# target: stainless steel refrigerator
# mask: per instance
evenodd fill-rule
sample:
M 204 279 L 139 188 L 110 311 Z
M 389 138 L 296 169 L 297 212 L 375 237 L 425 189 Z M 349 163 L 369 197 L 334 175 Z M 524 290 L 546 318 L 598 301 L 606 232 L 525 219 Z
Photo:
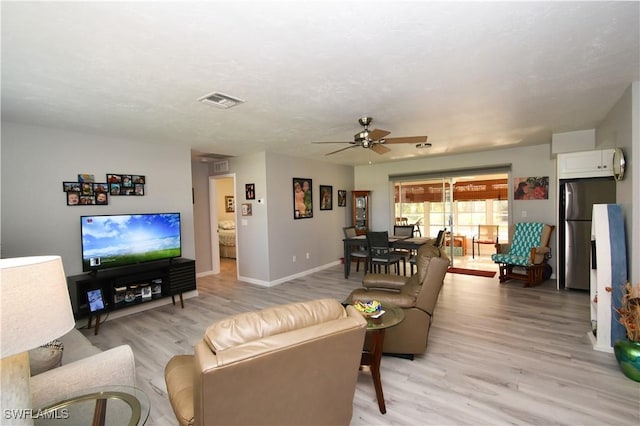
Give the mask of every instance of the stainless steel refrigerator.
M 585 179 L 560 180 L 560 207 L 559 264 L 559 288 L 589 290 L 590 282 L 591 224 L 593 205 L 597 204 L 616 203 L 616 184 L 614 178 L 589 178 Z

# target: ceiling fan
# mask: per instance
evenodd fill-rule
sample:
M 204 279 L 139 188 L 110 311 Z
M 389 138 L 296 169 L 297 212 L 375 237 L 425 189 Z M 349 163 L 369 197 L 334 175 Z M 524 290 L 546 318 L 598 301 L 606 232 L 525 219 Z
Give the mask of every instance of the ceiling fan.
M 351 145 L 331 152 L 324 155 L 331 155 L 343 151 L 347 149 L 360 147 L 370 149 L 379 154 L 385 154 L 391 150 L 383 145 L 392 144 L 416 144 L 417 147 L 423 148 L 430 147 L 431 143 L 426 143 L 427 136 L 400 137 L 388 138 L 384 137 L 391 133 L 385 130 L 377 129 L 369 130 L 368 127 L 372 121 L 372 117 L 363 116 L 358 121 L 364 128 L 362 131 L 354 135 L 354 141 L 336 142 L 311 142 L 314 143 L 346 143 Z

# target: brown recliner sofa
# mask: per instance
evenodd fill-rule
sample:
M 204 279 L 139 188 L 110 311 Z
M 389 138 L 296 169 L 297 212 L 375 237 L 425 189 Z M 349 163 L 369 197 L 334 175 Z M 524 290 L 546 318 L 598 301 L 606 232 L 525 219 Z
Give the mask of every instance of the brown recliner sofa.
M 417 273 L 408 278 L 403 276 L 382 274 L 367 274 L 363 280 L 363 288 L 352 291 L 345 302 L 352 303 L 356 300 L 379 300 L 383 305 L 389 302 L 404 309 L 405 319 L 401 323 L 386 330 L 383 349 L 383 353 L 401 355 L 407 358 L 413 359 L 414 355 L 421 354 L 426 350 L 430 326 L 433 318 L 434 309 L 449 265 L 449 259 L 444 252 L 434 245 L 423 245 L 418 251 L 416 258 Z
M 195 355 L 179 355 L 172 358 L 165 367 L 165 378 L 170 401 L 180 425 L 348 425 L 352 416 L 353 402 L 367 322 L 354 308 L 332 299 L 323 299 L 274 307 L 255 312 L 236 315 L 213 324 L 206 330 L 203 340 L 195 345 Z

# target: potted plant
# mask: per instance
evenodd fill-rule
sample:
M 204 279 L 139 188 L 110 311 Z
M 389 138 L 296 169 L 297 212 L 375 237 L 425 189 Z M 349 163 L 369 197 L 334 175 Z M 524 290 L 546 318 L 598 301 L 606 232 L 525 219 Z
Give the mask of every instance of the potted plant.
M 625 327 L 628 340 L 619 340 L 614 343 L 614 352 L 620 366 L 624 374 L 633 380 L 640 382 L 640 283 L 633 286 L 627 282 L 625 286 L 625 291 L 621 300 L 621 305 L 616 310 L 620 317 L 619 322 Z

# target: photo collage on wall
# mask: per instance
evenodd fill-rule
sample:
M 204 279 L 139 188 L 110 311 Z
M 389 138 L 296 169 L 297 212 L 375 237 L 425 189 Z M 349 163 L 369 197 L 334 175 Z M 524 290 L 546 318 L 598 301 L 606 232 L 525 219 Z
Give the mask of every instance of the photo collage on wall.
M 68 206 L 88 205 L 109 205 L 109 196 L 129 195 L 138 196 L 143 196 L 146 177 L 142 175 L 124 174 L 106 174 L 106 182 L 96 182 L 94 174 L 78 174 L 77 181 L 63 181 L 63 190 L 66 196 L 66 201 Z
M 145 182 L 146 181 L 145 176 L 141 175 L 123 174 L 107 174 L 107 181 L 109 185 L 109 194 L 113 196 L 144 196 Z

